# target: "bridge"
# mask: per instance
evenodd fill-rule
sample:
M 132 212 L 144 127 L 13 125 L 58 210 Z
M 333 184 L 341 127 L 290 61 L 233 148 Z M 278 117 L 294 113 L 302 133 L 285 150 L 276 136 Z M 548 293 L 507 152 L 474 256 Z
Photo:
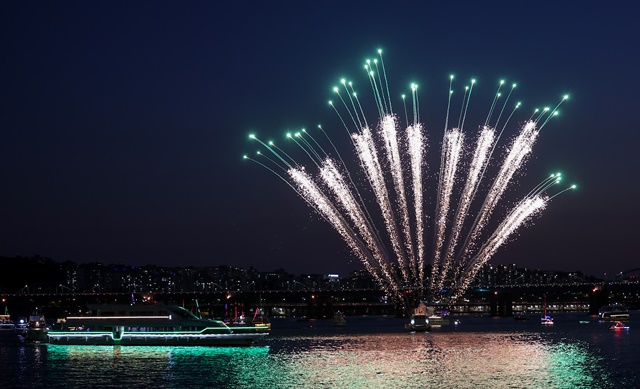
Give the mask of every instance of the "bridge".
M 260 305 L 272 315 L 286 316 L 329 317 L 339 310 L 348 315 L 401 315 L 403 310 L 381 291 L 376 289 L 343 290 L 339 289 L 308 289 L 301 290 L 240 290 L 153 292 L 136 292 L 134 297 L 138 303 L 148 300 L 182 305 L 189 309 L 199 309 L 209 317 L 228 317 L 238 312 L 250 312 Z M 621 302 L 633 309 L 640 309 L 640 280 L 624 278 L 622 280 L 592 283 L 578 281 L 559 284 L 516 284 L 474 288 L 469 290 L 463 302 L 447 307 L 455 313 L 489 314 L 499 316 L 510 316 L 514 313 L 542 311 L 545 300 L 549 311 L 587 311 L 597 313 L 598 308 L 611 302 Z M 11 314 L 29 315 L 36 308 L 49 311 L 46 316 L 65 317 L 64 311 L 76 311 L 88 303 L 105 303 L 109 302 L 132 303 L 131 292 L 75 292 L 62 288 L 52 292 L 36 291 L 25 288 L 15 293 L 0 293 L 0 309 L 8 308 Z
M 637 282 L 640 278 L 640 268 L 636 268 L 630 270 L 624 271 L 619 273 L 614 276 L 614 280 L 620 282 Z

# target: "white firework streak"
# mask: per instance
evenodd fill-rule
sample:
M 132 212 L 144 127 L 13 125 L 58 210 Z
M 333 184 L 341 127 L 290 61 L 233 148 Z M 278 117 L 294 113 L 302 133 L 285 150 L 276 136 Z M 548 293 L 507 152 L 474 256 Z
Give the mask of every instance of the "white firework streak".
M 489 160 L 491 151 L 495 138 L 495 130 L 486 126 L 481 131 L 477 143 L 470 165 L 466 182 L 464 187 L 460 196 L 458 207 L 452 225 L 452 230 L 450 236 L 441 271 L 440 272 L 441 276 L 436 286 L 437 291 L 441 289 L 446 278 L 453 260 L 453 255 L 475 193 L 482 178 L 482 174 Z
M 375 265 L 375 261 L 354 232 L 331 201 L 315 183 L 311 177 L 302 170 L 297 168 L 288 169 L 289 174 L 296 186 L 298 191 L 303 198 L 316 209 L 319 214 L 325 218 L 340 235 L 350 248 L 360 259 L 369 273 L 373 276 L 376 281 L 388 294 L 398 296 L 398 289 L 391 289 L 383 281 Z
M 423 125 L 419 123 L 419 107 L 416 87 L 412 85 L 413 123 L 407 123 L 405 131 L 399 134 L 402 128 L 391 109 L 391 100 L 385 73 L 384 82 L 374 60 L 375 72 L 369 65 L 365 66 L 373 90 L 380 120 L 374 132 L 367 124 L 364 111 L 351 84 L 342 81 L 349 94 L 350 105 L 338 94 L 357 131 L 351 135 L 357 157 L 380 210 L 380 215 L 372 215 L 367 208 L 369 204 L 360 196 L 359 187 L 344 168 L 333 159 L 321 157 L 316 147 L 326 154 L 318 142 L 305 132 L 313 142 L 293 139 L 320 169 L 319 175 L 310 175 L 282 150 L 251 136 L 278 158 L 274 160 L 264 155 L 271 164 L 266 164 L 245 156 L 273 173 L 288 184 L 322 217 L 335 229 L 385 293 L 403 302 L 408 312 L 415 299 L 426 297 L 433 303 L 441 299 L 441 291 L 451 283 L 453 289 L 448 301 L 454 301 L 461 297 L 479 270 L 516 231 L 544 208 L 550 199 L 540 194 L 559 181 L 559 176 L 553 175 L 541 183 L 511 210 L 494 231 L 488 229 L 494 211 L 518 171 L 523 167 L 542 128 L 555 113 L 559 105 L 550 113 L 547 109 L 525 123 L 505 150 L 495 176 L 483 181 L 499 136 L 488 124 L 496 102 L 495 98 L 484 126 L 480 129 L 475 147 L 467 169 L 465 135 L 461 129 L 448 127 L 451 101 L 451 80 L 444 135 L 437 176 L 437 192 L 434 197 L 435 209 L 433 216 L 433 243 L 428 252 L 425 237 L 429 229 L 426 223 L 426 136 Z M 471 89 L 465 88 L 458 126 L 464 125 Z M 352 131 L 337 107 L 330 102 L 348 133 Z M 482 181 L 490 187 L 482 200 L 480 194 Z M 431 258 L 431 278 L 424 270 Z M 549 115 L 537 130 L 536 123 L 545 115 Z M 386 229 L 386 236 L 381 235 L 380 217 Z M 277 168 L 287 171 L 289 178 L 282 177 Z M 343 161 L 333 143 L 325 133 L 343 165 Z M 404 293 L 407 287 L 417 293 Z
M 431 289 L 433 291 L 442 275 L 440 272 L 440 260 L 442 248 L 444 244 L 447 224 L 447 217 L 449 212 L 452 193 L 458 164 L 463 152 L 463 147 L 464 135 L 459 129 L 455 128 L 446 132 L 443 144 L 443 163 L 441 181 L 441 188 L 437 202 L 435 225 L 435 232 L 434 253 L 432 266 Z
M 368 127 L 364 127 L 360 134 L 353 134 L 354 145 L 364 171 L 365 171 L 374 192 L 377 201 L 380 207 L 386 228 L 401 270 L 404 282 L 409 284 L 409 277 L 406 258 L 400 239 L 395 222 L 394 216 L 380 163 L 378 159 L 376 150 L 371 131 Z
M 382 119 L 380 130 L 385 147 L 391 173 L 396 193 L 396 198 L 397 208 L 400 212 L 402 231 L 403 229 L 405 248 L 411 264 L 411 270 L 414 280 L 417 276 L 416 271 L 415 260 L 409 215 L 405 191 L 402 164 L 398 142 L 397 131 L 397 125 L 395 117 L 391 115 L 385 115 Z
M 335 198 L 360 233 L 381 270 L 385 278 L 390 283 L 392 290 L 399 290 L 397 282 L 393 274 L 386 256 L 383 252 L 382 245 L 378 240 L 373 232 L 373 228 L 364 213 L 362 208 L 359 204 L 346 182 L 343 175 L 339 171 L 332 160 L 327 158 L 323 163 L 320 170 L 320 175 L 329 188 L 333 191 Z
M 547 199 L 539 195 L 532 197 L 528 197 L 524 199 L 514 208 L 500 225 L 483 245 L 478 252 L 465 267 L 461 281 L 461 284 L 457 287 L 452 296 L 452 302 L 461 296 L 468 287 L 479 270 L 509 238 L 513 233 L 527 221 L 544 209 L 547 203 Z
M 424 285 L 424 268 L 425 258 L 424 233 L 423 196 L 423 184 L 422 180 L 423 166 L 423 161 L 425 150 L 425 143 L 422 126 L 419 124 L 407 127 L 407 148 L 410 159 L 414 208 L 416 225 L 417 269 L 416 269 L 418 276 L 417 280 L 420 286 Z
M 501 167 L 487 195 L 470 233 L 462 249 L 461 263 L 465 263 L 470 253 L 473 249 L 476 240 L 485 227 L 496 205 L 501 198 L 512 178 L 518 169 L 522 167 L 523 163 L 531 152 L 539 132 L 535 127 L 535 122 L 529 121 L 524 125 L 522 130 L 513 142 Z

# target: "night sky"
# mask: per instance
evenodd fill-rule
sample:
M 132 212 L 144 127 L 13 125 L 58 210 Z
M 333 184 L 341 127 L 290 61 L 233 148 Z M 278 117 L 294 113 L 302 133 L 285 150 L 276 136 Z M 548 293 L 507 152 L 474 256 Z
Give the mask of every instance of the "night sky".
M 501 249 L 490 263 L 553 270 L 580 271 L 601 277 L 640 267 L 637 251 L 640 183 L 640 129 L 637 123 L 640 80 L 638 8 L 630 2 L 492 2 L 370 2 L 346 5 L 341 2 L 93 2 L 11 2 L 0 4 L 0 256 L 41 255 L 61 261 L 200 266 L 229 264 L 266 271 L 281 268 L 293 273 L 341 273 L 361 268 L 338 235 L 280 180 L 241 156 L 259 149 L 247 136 L 251 132 L 295 151 L 284 137 L 285 130 L 324 126 L 344 156 L 353 154 L 345 132 L 327 101 L 334 98 L 332 89 L 343 76 L 352 80 L 375 118 L 370 89 L 362 64 L 382 48 L 393 99 L 408 91 L 411 81 L 420 84 L 421 116 L 432 142 L 428 154 L 437 157 L 445 115 L 449 74 L 455 74 L 458 91 L 474 76 L 477 80 L 469 111 L 483 120 L 466 119 L 469 134 L 483 121 L 500 78 L 518 84 L 513 99 L 524 103 L 523 111 L 507 130 L 513 136 L 516 121 L 526 119 L 533 108 L 557 103 L 566 92 L 572 97 L 543 131 L 525 171 L 505 196 L 512 204 L 548 174 L 560 169 L 569 183 L 577 183 L 580 190 L 557 197 L 535 223 L 520 232 L 518 240 Z

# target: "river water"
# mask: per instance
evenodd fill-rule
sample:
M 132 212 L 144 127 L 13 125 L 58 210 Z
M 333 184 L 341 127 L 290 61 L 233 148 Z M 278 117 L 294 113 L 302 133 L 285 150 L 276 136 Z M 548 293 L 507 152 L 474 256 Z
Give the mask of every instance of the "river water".
M 252 348 L 63 346 L 15 342 L 0 344 L 0 387 L 73 388 L 146 388 L 150 387 L 185 388 L 475 388 L 640 388 L 640 328 L 633 328 L 633 322 L 640 322 L 640 315 L 634 313 L 629 324 L 631 329 L 619 332 L 608 330 L 609 324 L 583 314 L 555 315 L 555 325 L 547 327 L 541 325 L 538 317 L 532 315 L 529 321 L 516 321 L 512 318 L 498 318 L 461 316 L 459 325 L 444 326 L 427 333 L 403 332 L 404 319 L 389 317 L 347 317 L 346 327 L 334 327 L 326 320 L 299 322 L 294 319 L 272 319 L 272 335 Z

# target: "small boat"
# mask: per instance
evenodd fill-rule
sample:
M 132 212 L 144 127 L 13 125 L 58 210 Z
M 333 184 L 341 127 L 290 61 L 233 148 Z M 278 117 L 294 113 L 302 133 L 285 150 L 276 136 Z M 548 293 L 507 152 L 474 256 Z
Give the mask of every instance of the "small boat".
M 332 320 L 332 325 L 338 327 L 342 327 L 346 325 L 346 319 L 344 314 L 340 311 L 336 311 Z
M 427 317 L 429 324 L 433 327 L 441 327 L 442 325 L 446 325 L 450 324 L 450 320 L 446 319 L 439 315 L 431 315 Z
M 553 325 L 554 323 L 554 321 L 552 317 L 548 315 L 547 316 L 546 305 L 546 294 L 544 297 L 544 304 L 543 315 L 541 318 L 541 324 L 546 326 Z
M 230 326 L 221 321 L 202 319 L 180 306 L 159 304 L 138 305 L 111 304 L 113 305 L 89 305 L 86 315 L 67 317 L 62 326 L 48 331 L 49 343 L 65 345 L 101 345 L 170 346 L 248 346 L 270 333 L 267 326 L 242 325 Z
M 427 308 L 424 303 L 420 303 L 418 307 L 414 309 L 413 313 L 411 317 L 410 323 L 404 327 L 409 331 L 431 331 L 432 327 L 429 321 Z
M 629 328 L 629 327 L 624 325 L 620 320 L 613 325 L 608 328 L 611 330 L 617 331 L 624 330 L 628 330 Z
M 445 316 L 444 316 L 437 314 L 432 314 L 428 316 L 429 323 L 433 326 L 437 326 L 438 327 L 444 325 L 448 325 L 450 324 L 450 320 Z
M 251 321 L 252 324 L 257 327 L 262 327 L 270 329 L 271 328 L 271 324 L 268 319 L 268 318 L 264 313 L 262 308 L 256 308 L 254 315 Z
M 524 321 L 529 320 L 529 317 L 524 314 L 516 314 L 515 316 L 514 314 L 514 319 L 518 321 Z
M 627 321 L 630 317 L 628 307 L 621 304 L 616 303 L 604 306 L 600 308 L 598 313 L 600 320 L 607 321 Z
M 17 339 L 17 336 L 15 324 L 11 320 L 9 315 L 0 315 L 0 341 L 7 340 L 13 340 Z
M 29 317 L 25 337 L 26 341 L 39 342 L 46 342 L 48 339 L 48 333 L 49 329 L 46 324 L 46 321 L 43 315 L 33 315 Z

